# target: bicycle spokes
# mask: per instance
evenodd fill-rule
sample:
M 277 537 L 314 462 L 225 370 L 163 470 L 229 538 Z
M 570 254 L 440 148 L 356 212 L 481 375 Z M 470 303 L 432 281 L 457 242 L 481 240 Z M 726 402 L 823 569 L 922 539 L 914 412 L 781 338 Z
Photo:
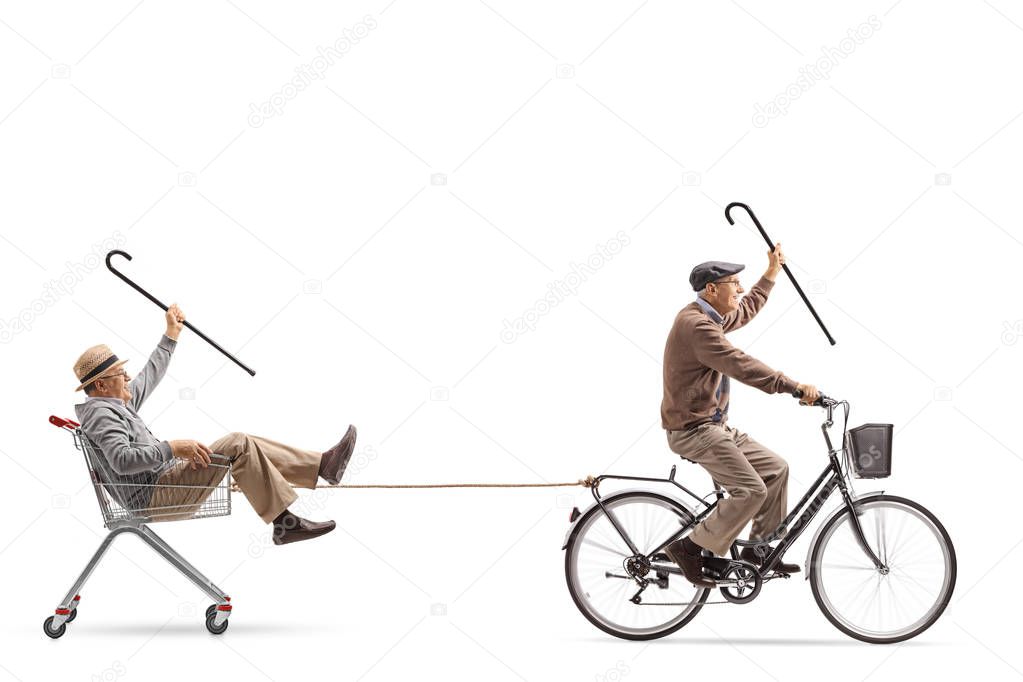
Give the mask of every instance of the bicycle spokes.
M 905 635 L 912 636 L 928 626 L 947 603 L 954 580 L 954 553 L 938 523 L 928 514 L 910 503 L 880 498 L 859 505 L 859 522 L 868 546 L 882 562 L 882 567 L 876 567 L 860 546 L 848 514 L 836 518 L 823 533 L 815 548 L 812 569 L 813 587 L 823 610 L 840 626 L 856 636 L 873 641 L 896 641 Z
M 581 519 L 569 543 L 566 559 L 567 576 L 571 593 L 584 614 L 599 627 L 616 635 L 632 639 L 644 639 L 661 635 L 680 626 L 699 610 L 706 593 L 695 588 L 679 574 L 679 570 L 665 555 L 654 552 L 660 544 L 693 518 L 683 507 L 667 499 L 638 493 L 607 500 L 603 508 L 595 507 Z M 625 542 L 619 528 L 630 541 Z M 634 554 L 629 543 L 639 551 Z M 614 524 L 605 509 L 613 516 Z

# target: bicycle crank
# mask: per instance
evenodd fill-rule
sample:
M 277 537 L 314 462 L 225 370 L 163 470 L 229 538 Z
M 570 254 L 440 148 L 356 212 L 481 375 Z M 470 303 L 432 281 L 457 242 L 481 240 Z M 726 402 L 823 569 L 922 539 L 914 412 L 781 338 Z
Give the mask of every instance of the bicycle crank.
M 763 583 L 763 578 L 752 564 L 740 561 L 733 561 L 723 574 L 722 579 L 723 584 L 719 588 L 722 595 L 727 601 L 737 604 L 745 604 L 754 600 L 760 593 Z

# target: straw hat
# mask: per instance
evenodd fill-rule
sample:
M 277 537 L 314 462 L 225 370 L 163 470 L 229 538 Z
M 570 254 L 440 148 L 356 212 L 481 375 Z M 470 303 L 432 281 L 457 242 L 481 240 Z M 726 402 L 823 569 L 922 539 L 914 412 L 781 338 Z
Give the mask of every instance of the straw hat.
M 107 345 L 101 344 L 89 348 L 79 357 L 74 366 L 75 375 L 81 383 L 75 390 L 81 390 L 98 379 L 103 378 L 115 373 L 127 360 L 119 360 Z

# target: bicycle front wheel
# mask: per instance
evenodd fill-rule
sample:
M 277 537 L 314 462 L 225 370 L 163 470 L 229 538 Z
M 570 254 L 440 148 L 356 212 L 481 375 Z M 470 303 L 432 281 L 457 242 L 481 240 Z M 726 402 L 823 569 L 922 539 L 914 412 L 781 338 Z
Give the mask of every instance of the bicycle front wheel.
M 950 537 L 935 516 L 919 504 L 903 498 L 879 494 L 854 503 L 860 525 L 868 544 L 888 570 L 878 569 L 864 552 L 856 538 L 850 513 L 846 510 L 828 522 L 811 552 L 809 577 L 816 602 L 826 617 L 840 630 L 857 639 L 872 643 L 895 643 L 915 637 L 933 624 L 949 603 L 956 581 L 956 557 Z
M 583 615 L 598 628 L 617 637 L 633 640 L 649 640 L 670 634 L 688 623 L 702 607 L 710 591 L 696 588 L 678 573 L 665 570 L 676 566 L 664 554 L 651 555 L 657 546 L 694 520 L 692 513 L 676 500 L 654 493 L 636 491 L 609 497 L 603 504 L 641 553 L 634 555 L 600 506 L 593 506 L 577 523 L 566 549 L 566 576 L 571 596 Z M 632 600 L 640 588 L 636 575 L 650 583 L 640 595 L 638 603 Z

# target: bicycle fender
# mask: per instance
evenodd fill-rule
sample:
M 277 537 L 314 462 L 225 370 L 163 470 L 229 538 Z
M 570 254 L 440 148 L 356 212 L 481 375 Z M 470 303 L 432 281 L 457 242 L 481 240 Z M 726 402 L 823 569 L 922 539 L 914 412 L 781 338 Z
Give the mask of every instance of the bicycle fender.
M 834 509 L 829 514 L 819 525 L 808 546 L 804 567 L 804 580 L 808 580 L 809 576 L 809 567 L 812 551 L 817 541 L 823 530 L 831 520 L 849 509 L 843 504 Z M 868 492 L 852 498 L 854 503 L 863 500 L 885 494 L 885 490 Z
M 561 548 L 563 550 L 567 549 L 568 543 L 577 525 L 593 508 L 598 506 L 595 501 L 581 513 L 570 525 L 565 535 Z M 606 503 L 626 494 L 639 492 L 650 493 L 651 491 L 646 488 L 628 488 L 613 493 L 601 499 Z M 695 511 L 687 504 L 680 499 L 664 493 L 658 492 L 657 494 L 667 497 L 677 502 L 683 507 L 688 510 L 696 517 Z

